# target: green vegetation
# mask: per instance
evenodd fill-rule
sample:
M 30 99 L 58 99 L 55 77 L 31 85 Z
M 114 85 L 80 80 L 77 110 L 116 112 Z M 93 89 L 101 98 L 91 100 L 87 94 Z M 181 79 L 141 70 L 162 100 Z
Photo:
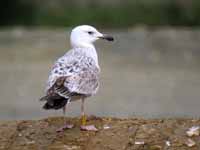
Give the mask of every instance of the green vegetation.
M 0 25 L 28 25 L 35 26 L 33 25 L 52 26 L 73 26 L 79 24 L 92 24 L 98 26 L 117 27 L 126 27 L 135 25 L 139 24 L 143 24 L 153 26 L 167 25 L 172 26 L 200 26 L 200 0 L 181 0 L 183 1 L 177 0 L 129 0 L 116 4 L 114 0 L 111 4 L 101 4 L 101 2 L 96 2 L 96 0 L 88 2 L 83 6 L 79 5 L 77 0 L 73 2 L 58 0 L 55 5 L 48 5 L 48 1 L 40 2 L 28 1 L 30 2 L 19 0 L 8 0 L 7 3 L 10 1 L 9 7 L 6 11 L 10 12 L 9 9 L 10 7 L 12 14 L 9 16 L 3 16 L 4 19 L 0 21 Z M 0 7 L 4 7 L 2 4 Z

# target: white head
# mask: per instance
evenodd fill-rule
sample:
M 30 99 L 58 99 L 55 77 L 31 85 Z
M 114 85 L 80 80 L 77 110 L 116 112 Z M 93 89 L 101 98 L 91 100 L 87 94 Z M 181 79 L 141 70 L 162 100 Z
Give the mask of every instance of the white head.
M 81 25 L 76 27 L 72 30 L 70 40 L 72 47 L 93 47 L 93 44 L 96 40 L 101 39 L 105 39 L 109 41 L 113 41 L 113 37 L 106 35 L 103 34 L 98 31 L 94 27 L 87 25 Z

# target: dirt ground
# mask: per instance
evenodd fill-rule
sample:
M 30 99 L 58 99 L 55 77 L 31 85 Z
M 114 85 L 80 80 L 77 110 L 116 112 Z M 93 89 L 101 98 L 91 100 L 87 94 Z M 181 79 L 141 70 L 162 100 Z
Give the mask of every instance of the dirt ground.
M 190 119 L 139 119 L 135 118 L 129 119 L 123 119 L 99 117 L 92 116 L 88 118 L 88 124 L 94 124 L 99 130 L 96 132 L 80 131 L 80 118 L 67 118 L 67 120 L 74 124 L 75 124 L 75 128 L 66 130 L 62 133 L 57 133 L 56 130 L 63 125 L 63 117 L 58 117 L 50 118 L 39 120 L 6 121 L 0 122 L 0 150 L 200 150 L 200 138 L 199 133 L 190 137 L 186 133 L 191 127 L 200 125 L 200 120 Z

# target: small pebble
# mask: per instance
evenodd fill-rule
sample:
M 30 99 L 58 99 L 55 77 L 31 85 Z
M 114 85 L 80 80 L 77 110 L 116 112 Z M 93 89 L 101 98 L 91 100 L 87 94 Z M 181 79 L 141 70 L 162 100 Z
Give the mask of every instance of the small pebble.
M 153 145 L 152 147 L 151 145 L 149 149 L 152 150 L 161 150 L 163 148 L 159 145 Z
M 199 136 L 199 126 L 194 126 L 190 128 L 188 129 L 190 130 L 186 131 L 186 134 L 190 137 L 195 136 Z
M 64 145 L 63 147 L 67 150 L 75 150 L 79 148 L 79 146 L 73 145 L 72 146 Z
M 168 147 L 172 145 L 171 144 L 170 141 L 167 141 L 165 142 Z
M 105 129 L 109 129 L 112 128 L 108 125 L 105 125 L 104 124 L 103 129 L 107 130 Z
M 27 144 L 34 144 L 36 142 L 34 141 L 28 141 Z
M 146 143 L 143 141 L 135 141 L 135 145 L 144 145 Z
M 188 139 L 185 143 L 188 147 L 192 147 L 196 145 L 195 141 L 191 140 L 193 139 Z

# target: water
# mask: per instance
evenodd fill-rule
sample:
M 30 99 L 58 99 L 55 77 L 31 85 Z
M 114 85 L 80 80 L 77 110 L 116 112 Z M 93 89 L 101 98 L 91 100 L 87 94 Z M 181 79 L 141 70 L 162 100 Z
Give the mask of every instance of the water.
M 112 43 L 104 41 L 100 41 L 96 43 L 98 51 L 101 69 L 101 85 L 98 94 L 94 97 L 89 98 L 86 102 L 87 114 L 92 114 L 102 116 L 129 117 L 135 116 L 140 117 L 199 117 L 200 113 L 200 58 L 200 30 L 195 30 L 191 31 L 187 29 L 176 30 L 174 29 L 164 29 L 150 30 L 142 28 L 134 28 L 127 31 L 110 31 L 109 33 L 114 35 L 116 40 Z M 0 120 L 19 119 L 36 119 L 49 116 L 61 115 L 62 111 L 46 111 L 41 109 L 42 103 L 37 100 L 44 95 L 44 90 L 47 77 L 51 66 L 55 60 L 69 49 L 69 33 L 62 29 L 51 30 L 39 29 L 12 29 L 0 31 L 0 89 Z M 72 116 L 79 116 L 80 112 L 80 102 L 75 102 L 70 104 L 67 115 Z

